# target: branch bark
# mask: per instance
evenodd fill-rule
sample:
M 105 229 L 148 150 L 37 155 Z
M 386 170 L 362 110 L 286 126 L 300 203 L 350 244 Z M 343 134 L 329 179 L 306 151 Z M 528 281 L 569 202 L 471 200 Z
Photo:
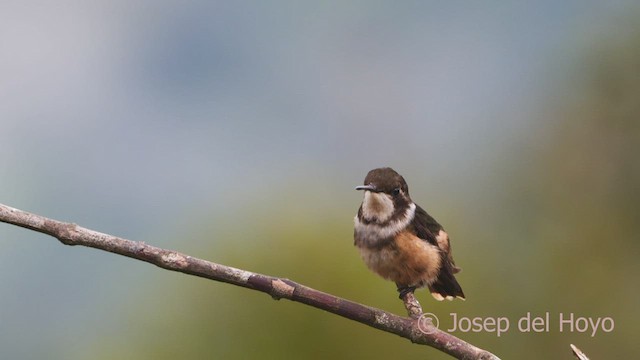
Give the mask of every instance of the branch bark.
M 55 237 L 64 244 L 73 246 L 77 245 L 95 248 L 150 263 L 165 269 L 201 277 L 267 293 L 277 300 L 284 298 L 320 309 L 405 338 L 414 343 L 431 346 L 458 359 L 471 360 L 500 360 L 496 356 L 435 327 L 427 317 L 412 318 L 399 316 L 382 310 L 357 303 L 322 292 L 284 278 L 274 277 L 214 263 L 174 251 L 156 247 L 140 242 L 128 240 L 81 227 L 75 224 L 58 221 L 0 204 L 0 222 L 11 224 Z

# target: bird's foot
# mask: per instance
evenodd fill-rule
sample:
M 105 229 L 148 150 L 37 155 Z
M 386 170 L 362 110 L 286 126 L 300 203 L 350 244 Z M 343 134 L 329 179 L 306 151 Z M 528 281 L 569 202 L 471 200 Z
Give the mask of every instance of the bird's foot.
M 405 296 L 410 293 L 413 293 L 416 289 L 416 287 L 414 286 L 407 286 L 405 287 L 400 287 L 396 290 L 399 292 L 399 298 L 402 300 L 404 300 Z

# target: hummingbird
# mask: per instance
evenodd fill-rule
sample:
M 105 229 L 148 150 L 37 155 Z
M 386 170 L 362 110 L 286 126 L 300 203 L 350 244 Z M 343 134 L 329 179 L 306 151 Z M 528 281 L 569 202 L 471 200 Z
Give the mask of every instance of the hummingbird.
M 401 299 L 408 293 L 412 293 L 418 288 L 427 287 L 434 298 L 439 301 L 457 298 L 464 300 L 465 296 L 454 275 L 462 270 L 455 265 L 452 255 L 450 240 L 448 234 L 438 222 L 410 198 L 408 186 L 404 178 L 390 167 L 372 169 L 366 176 L 363 184 L 354 189 L 364 191 L 364 198 L 354 220 L 354 242 L 368 268 L 383 278 L 395 282 Z

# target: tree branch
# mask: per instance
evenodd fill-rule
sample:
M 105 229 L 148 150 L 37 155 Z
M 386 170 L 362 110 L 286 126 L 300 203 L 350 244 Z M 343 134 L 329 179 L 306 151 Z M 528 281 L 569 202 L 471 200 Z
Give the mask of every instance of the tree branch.
M 428 345 L 459 359 L 471 360 L 480 359 L 500 360 L 496 356 L 435 327 L 427 317 L 415 319 L 402 317 L 379 309 L 370 307 L 304 286 L 288 279 L 269 276 L 210 262 L 177 252 L 148 245 L 143 242 L 132 241 L 87 229 L 74 224 L 57 221 L 0 204 L 0 221 L 43 233 L 54 237 L 66 245 L 78 245 L 90 247 L 114 253 L 150 263 L 166 269 L 235 285 L 267 293 L 277 300 L 283 298 L 308 305 L 408 339 L 414 343 Z

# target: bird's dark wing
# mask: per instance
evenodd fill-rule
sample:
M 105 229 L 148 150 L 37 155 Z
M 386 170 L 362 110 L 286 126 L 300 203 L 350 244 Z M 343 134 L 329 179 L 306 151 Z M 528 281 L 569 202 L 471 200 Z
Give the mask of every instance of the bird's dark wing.
M 439 247 L 450 263 L 454 274 L 460 272 L 460 268 L 456 266 L 452 256 L 450 241 L 448 235 L 441 225 L 423 209 L 416 205 L 416 210 L 414 224 L 415 222 L 416 235 L 430 243 Z M 430 239 L 435 239 L 435 243 L 434 241 Z
M 423 209 L 416 205 L 415 217 L 413 222 L 414 228 L 418 237 L 439 248 L 441 253 L 442 264 L 437 278 L 435 282 L 429 285 L 430 292 L 438 300 L 446 299 L 450 300 L 456 297 L 464 299 L 465 296 L 461 288 L 454 275 L 462 270 L 454 264 L 453 260 L 448 236 L 441 225 Z
M 424 240 L 433 245 L 438 246 L 438 243 L 436 237 L 443 228 L 440 224 L 423 209 L 420 206 L 416 205 L 416 208 L 413 223 L 414 229 L 418 237 Z

